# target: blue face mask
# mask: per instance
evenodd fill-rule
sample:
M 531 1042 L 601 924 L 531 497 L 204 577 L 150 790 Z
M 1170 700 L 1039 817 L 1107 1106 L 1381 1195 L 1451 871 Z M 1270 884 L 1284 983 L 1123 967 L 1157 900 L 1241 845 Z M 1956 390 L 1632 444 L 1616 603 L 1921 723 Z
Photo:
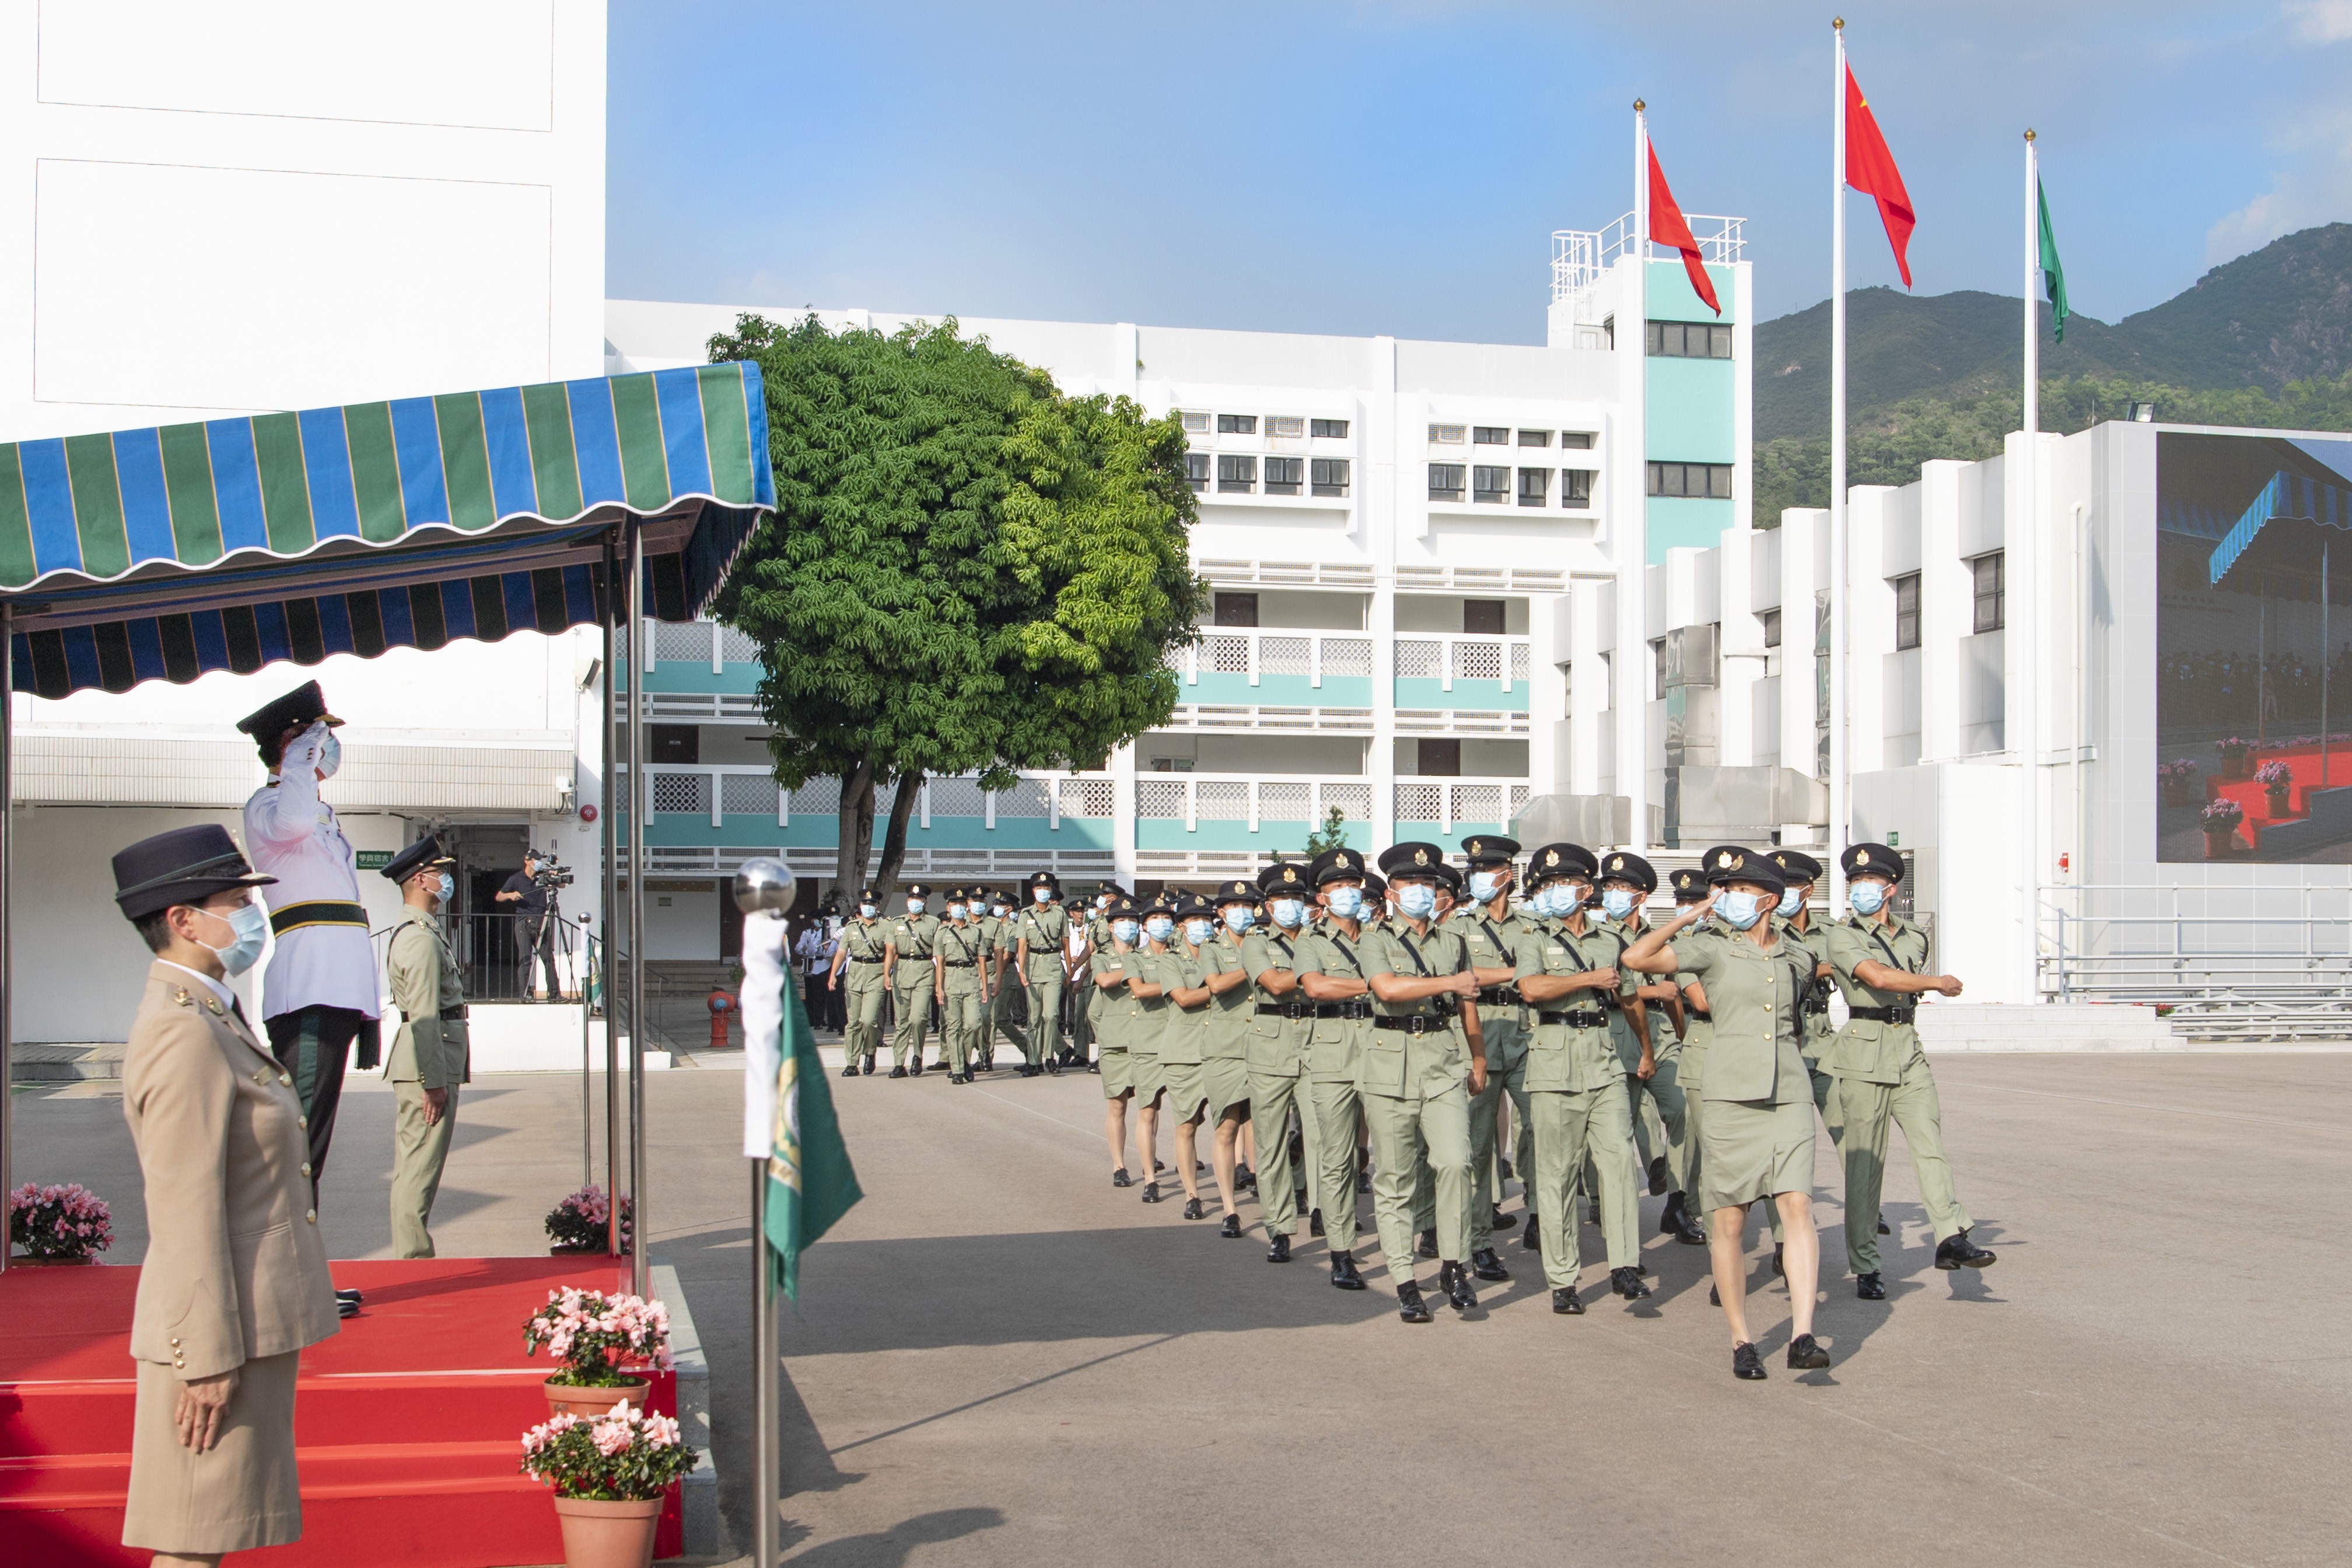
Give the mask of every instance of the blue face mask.
M 1870 880 L 1851 883 L 1848 891 L 1849 901 L 1855 911 L 1865 916 L 1875 914 L 1884 906 L 1887 890 L 1883 884 Z
M 877 906 L 870 902 L 864 902 L 859 905 L 859 910 L 861 917 L 870 920 L 876 916 L 877 912 Z
M 1133 946 L 1139 932 L 1138 922 L 1132 920 L 1116 920 L 1111 922 L 1111 929 L 1117 941 Z
M 226 948 L 200 942 L 218 957 L 226 973 L 233 976 L 248 971 L 261 955 L 269 928 L 268 910 L 257 900 L 225 915 L 212 910 L 204 911 L 231 927 L 232 941 Z
M 1482 905 L 1491 902 L 1504 889 L 1507 880 L 1506 873 L 1473 872 L 1469 879 L 1469 892 L 1474 901 Z
M 1208 920 L 1192 919 L 1185 921 L 1185 928 L 1188 941 L 1196 946 L 1209 942 L 1213 931 L 1213 923 Z
M 964 918 L 966 910 L 964 905 L 957 903 L 950 903 L 946 909 L 946 918 L 951 921 L 959 921 Z
M 1223 919 L 1227 928 L 1236 934 L 1245 933 L 1254 928 L 1257 922 L 1256 913 L 1246 906 L 1228 906 L 1223 912 Z
M 1034 889 L 1033 895 L 1034 903 L 1042 906 L 1050 902 L 1053 895 L 1050 888 L 1041 887 Z
M 1792 918 L 1803 905 L 1804 900 L 1801 889 L 1795 888 L 1785 889 L 1777 907 L 1776 913 L 1782 919 Z
M 454 896 L 454 877 L 445 872 L 439 878 L 437 891 L 437 899 L 445 907 Z
M 1631 889 L 1611 888 L 1602 894 L 1602 909 L 1610 918 L 1622 920 L 1632 912 L 1636 904 L 1636 895 Z
M 1714 906 L 1715 911 L 1736 929 L 1745 931 L 1754 926 L 1762 915 L 1762 899 L 1755 893 L 1739 890 L 1727 890 L 1718 896 Z
M 1303 901 L 1293 899 L 1277 899 L 1270 902 L 1269 910 L 1275 922 L 1285 929 L 1298 929 L 1305 921 L 1305 907 Z
M 1363 908 L 1363 893 L 1360 888 L 1336 888 L 1327 896 L 1329 909 L 1334 915 L 1343 919 L 1355 920 L 1360 918 Z
M 341 753 L 339 738 L 331 729 L 323 737 L 317 763 L 317 776 L 322 781 L 332 776 L 339 771 Z
M 1174 925 L 1172 919 L 1161 916 L 1153 916 L 1145 922 L 1145 931 L 1155 941 L 1165 942 L 1173 932 Z
M 909 915 L 919 915 L 924 911 L 926 904 L 924 900 L 918 898 L 907 900 L 907 910 Z
M 1436 905 L 1436 889 L 1426 885 L 1414 883 L 1400 887 L 1394 891 L 1400 912 L 1412 919 L 1425 919 L 1433 914 Z

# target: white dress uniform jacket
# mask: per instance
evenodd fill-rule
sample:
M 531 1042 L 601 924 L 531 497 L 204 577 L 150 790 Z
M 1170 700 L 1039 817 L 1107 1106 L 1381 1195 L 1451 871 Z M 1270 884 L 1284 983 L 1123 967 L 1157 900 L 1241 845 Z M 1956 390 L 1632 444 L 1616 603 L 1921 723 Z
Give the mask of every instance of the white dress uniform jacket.
M 306 902 L 361 904 L 354 851 L 341 829 L 335 812 L 320 798 L 316 771 L 324 729 L 315 724 L 286 747 L 278 779 L 253 794 L 243 811 L 245 849 L 257 871 L 278 879 L 276 884 L 259 889 L 274 915 L 290 906 Z M 300 927 L 278 935 L 264 976 L 264 1015 L 273 1018 L 313 1005 L 352 1009 L 372 1019 L 381 1016 L 381 991 L 373 946 L 365 925 L 322 924 Z

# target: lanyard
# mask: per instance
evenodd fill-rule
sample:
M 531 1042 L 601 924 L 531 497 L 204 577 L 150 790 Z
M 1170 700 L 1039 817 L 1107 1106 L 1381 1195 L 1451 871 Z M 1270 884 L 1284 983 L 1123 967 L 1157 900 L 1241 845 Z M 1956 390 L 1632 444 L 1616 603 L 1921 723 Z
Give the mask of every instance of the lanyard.
M 1400 929 L 1394 932 L 1397 941 L 1402 943 L 1421 976 L 1427 977 L 1432 973 L 1408 932 Z

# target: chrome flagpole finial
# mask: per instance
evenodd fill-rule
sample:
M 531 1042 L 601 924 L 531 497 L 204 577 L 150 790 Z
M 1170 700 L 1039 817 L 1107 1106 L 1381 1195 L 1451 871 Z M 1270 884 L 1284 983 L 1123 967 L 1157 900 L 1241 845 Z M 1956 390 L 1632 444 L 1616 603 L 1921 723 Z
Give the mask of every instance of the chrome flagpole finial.
M 768 857 L 746 858 L 732 879 L 732 896 L 738 909 L 748 916 L 764 910 L 772 920 L 783 920 L 797 897 L 796 876 L 781 859 Z

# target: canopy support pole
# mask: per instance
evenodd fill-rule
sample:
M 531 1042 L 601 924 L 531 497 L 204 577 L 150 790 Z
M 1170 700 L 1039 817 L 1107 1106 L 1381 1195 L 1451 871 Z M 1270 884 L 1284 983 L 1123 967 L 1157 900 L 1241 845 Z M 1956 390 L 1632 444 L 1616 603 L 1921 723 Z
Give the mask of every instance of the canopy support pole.
M 2321 767 L 2319 786 L 2324 789 L 2330 784 L 2328 763 L 2330 747 L 2329 726 L 2328 652 L 2330 596 L 2328 540 L 2323 533 L 2321 572 L 2321 700 L 2320 707 Z M 0 889 L 5 889 L 5 850 L 0 850 Z M 0 892 L 0 908 L 5 908 L 5 892 Z
M 6 1193 L 13 1188 L 13 928 L 12 914 L 14 696 L 13 666 L 14 606 L 12 602 L 0 601 L 0 1205 L 5 1205 Z M 0 1206 L 0 1273 L 5 1273 L 11 1247 L 5 1206 Z
M 614 531 L 607 531 L 604 543 L 604 599 L 601 616 L 604 654 L 600 770 L 604 783 L 600 811 L 602 865 L 603 950 L 598 993 L 605 1021 L 605 1106 L 606 1194 L 608 1200 L 608 1255 L 616 1258 L 623 1253 L 620 1171 L 621 1131 L 618 1008 L 614 980 L 618 891 L 614 808 L 621 794 L 613 787 L 618 753 L 615 698 L 621 673 L 614 659 L 616 649 L 625 658 L 630 654 L 627 639 L 614 636 L 620 612 Z M 636 686 L 632 674 L 626 688 L 633 700 Z
M 633 517 L 628 523 L 627 602 L 633 667 L 627 721 L 628 831 L 630 1099 L 631 1199 L 633 1207 L 632 1292 L 641 1298 L 648 1294 L 650 1232 L 647 1200 L 647 1153 L 646 1144 L 645 1065 L 646 1026 L 645 1005 L 646 896 L 645 816 L 649 799 L 644 769 L 645 705 L 636 688 L 635 672 L 644 666 L 635 656 L 646 633 L 642 594 L 646 566 L 643 520 Z

